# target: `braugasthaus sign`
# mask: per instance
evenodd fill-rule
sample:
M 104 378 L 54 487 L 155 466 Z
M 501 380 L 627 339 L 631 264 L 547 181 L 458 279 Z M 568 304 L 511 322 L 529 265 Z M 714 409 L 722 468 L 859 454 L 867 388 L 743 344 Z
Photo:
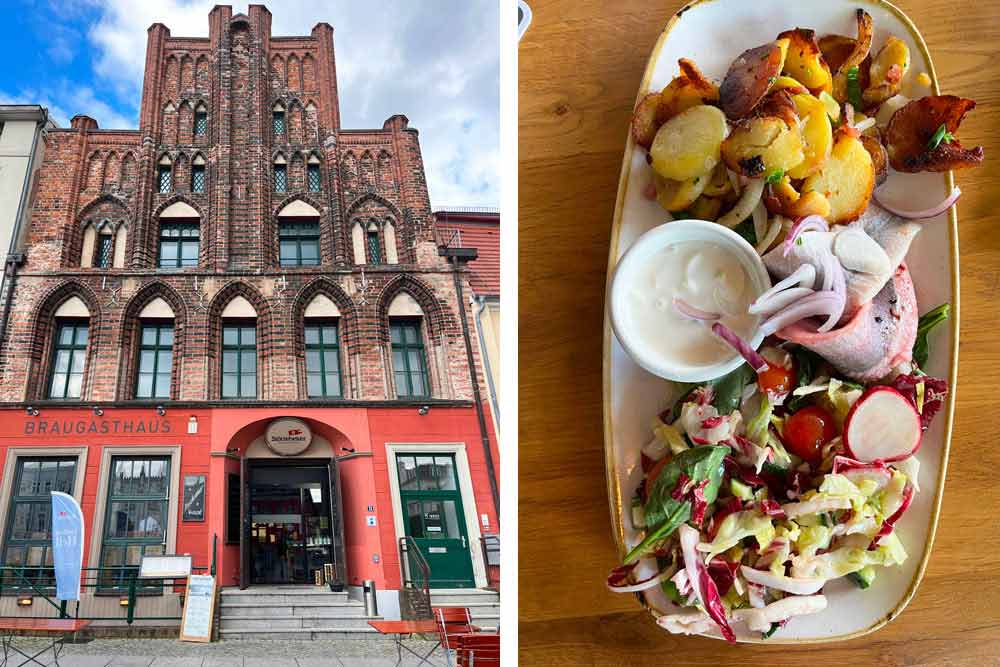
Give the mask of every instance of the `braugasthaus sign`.
M 102 435 L 157 434 L 167 434 L 172 432 L 172 426 L 170 421 L 165 419 L 101 419 L 41 419 L 25 420 L 23 427 L 23 434 L 28 436 L 41 435 L 75 435 L 98 434 Z

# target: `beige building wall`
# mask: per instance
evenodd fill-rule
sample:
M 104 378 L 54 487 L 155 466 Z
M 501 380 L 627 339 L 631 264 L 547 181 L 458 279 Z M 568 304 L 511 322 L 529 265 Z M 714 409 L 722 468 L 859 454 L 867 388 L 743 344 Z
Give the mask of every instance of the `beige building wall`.
M 481 299 L 476 306 L 477 314 L 477 322 L 481 356 L 483 360 L 484 371 L 487 375 L 487 384 L 490 393 L 491 411 L 495 433 L 499 436 L 498 408 L 500 396 L 500 306 L 499 299 Z
M 0 134 L 0 257 L 6 258 L 11 249 L 11 239 L 17 224 L 19 212 L 21 220 L 27 220 L 30 212 L 29 190 L 36 170 L 41 163 L 44 143 L 39 135 L 39 126 L 55 127 L 48 119 L 46 109 L 35 105 L 0 105 L 0 123 L 2 127 Z M 32 151 L 38 152 L 32 161 Z M 0 283 L 4 274 L 0 269 Z

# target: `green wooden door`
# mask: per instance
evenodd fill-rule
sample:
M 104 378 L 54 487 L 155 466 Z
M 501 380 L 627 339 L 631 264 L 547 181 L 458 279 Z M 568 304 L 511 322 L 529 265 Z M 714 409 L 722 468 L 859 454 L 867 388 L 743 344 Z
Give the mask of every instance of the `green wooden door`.
M 399 454 L 396 458 L 402 508 L 406 535 L 413 538 L 430 567 L 430 587 L 435 588 L 471 588 L 475 586 L 469 541 L 453 454 L 421 454 L 407 455 Z

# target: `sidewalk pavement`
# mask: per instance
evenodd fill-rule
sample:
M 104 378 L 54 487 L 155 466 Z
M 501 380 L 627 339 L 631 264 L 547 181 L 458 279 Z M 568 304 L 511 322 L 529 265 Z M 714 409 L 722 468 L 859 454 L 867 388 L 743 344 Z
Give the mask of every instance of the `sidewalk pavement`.
M 184 642 L 172 639 L 96 639 L 86 643 L 65 645 L 60 654 L 60 667 L 340 667 L 390 667 L 396 664 L 396 647 L 393 641 L 385 639 L 320 641 L 233 640 L 203 644 Z M 15 642 L 16 647 L 30 655 L 45 647 L 45 640 L 20 637 Z M 404 644 L 423 656 L 436 642 L 409 640 Z M 430 659 L 433 665 L 445 665 L 444 654 L 439 646 Z M 418 665 L 418 660 L 404 651 L 404 666 Z M 53 665 L 52 653 L 38 657 L 44 665 Z M 19 664 L 24 658 L 13 653 L 10 664 Z

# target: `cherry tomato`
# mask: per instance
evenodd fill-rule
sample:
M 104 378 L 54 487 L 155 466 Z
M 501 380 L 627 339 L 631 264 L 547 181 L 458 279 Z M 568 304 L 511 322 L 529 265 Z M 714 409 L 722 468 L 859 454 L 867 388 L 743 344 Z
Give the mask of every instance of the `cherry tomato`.
M 758 374 L 758 384 L 762 392 L 770 392 L 778 395 L 787 393 L 792 389 L 794 380 L 793 369 L 769 363 L 767 370 Z
M 656 461 L 652 466 L 647 474 L 646 479 L 647 489 L 651 489 L 653 484 L 661 472 L 664 466 L 670 461 L 672 457 L 668 455 L 659 461 Z
M 809 463 L 815 463 L 821 461 L 821 452 L 823 445 L 836 437 L 836 429 L 834 419 L 828 412 L 817 406 L 808 406 L 794 413 L 785 419 L 783 432 L 785 443 L 792 452 Z

